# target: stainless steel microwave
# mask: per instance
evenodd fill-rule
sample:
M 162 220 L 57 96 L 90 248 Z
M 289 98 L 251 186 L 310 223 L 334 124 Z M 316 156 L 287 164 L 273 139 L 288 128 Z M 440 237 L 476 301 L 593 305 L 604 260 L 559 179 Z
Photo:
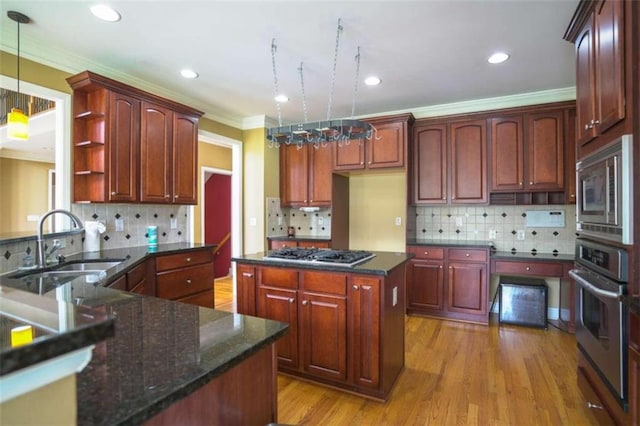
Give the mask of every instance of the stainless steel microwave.
M 577 232 L 581 235 L 615 241 L 625 244 L 633 244 L 633 174 L 632 135 L 623 135 L 612 143 L 588 156 L 576 163 L 577 191 Z

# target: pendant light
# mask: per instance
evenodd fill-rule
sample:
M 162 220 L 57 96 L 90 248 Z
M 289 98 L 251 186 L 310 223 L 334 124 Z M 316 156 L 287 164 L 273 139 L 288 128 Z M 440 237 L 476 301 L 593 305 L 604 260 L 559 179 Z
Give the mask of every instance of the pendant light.
M 7 118 L 7 132 L 8 138 L 16 140 L 28 140 L 28 116 L 19 108 L 12 108 L 12 109 Z M 17 23 L 17 93 L 20 94 L 20 24 L 25 24 L 30 22 L 30 18 L 24 14 L 14 11 L 8 11 L 7 15 L 9 18 Z

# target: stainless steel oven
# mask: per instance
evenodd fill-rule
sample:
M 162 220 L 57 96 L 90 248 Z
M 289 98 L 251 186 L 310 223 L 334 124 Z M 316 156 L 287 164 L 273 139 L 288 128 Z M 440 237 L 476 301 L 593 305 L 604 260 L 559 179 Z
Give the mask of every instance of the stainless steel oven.
M 623 135 L 605 147 L 593 153 L 576 163 L 577 203 L 577 230 L 580 235 L 593 237 L 616 241 L 625 244 L 633 244 L 633 190 L 632 135 Z
M 579 238 L 576 242 L 576 266 L 569 273 L 576 283 L 576 338 L 579 349 L 594 368 L 625 410 L 627 402 L 627 345 L 626 331 L 627 325 L 627 309 L 621 301 L 621 296 L 626 294 L 628 278 L 628 253 L 620 248 Z

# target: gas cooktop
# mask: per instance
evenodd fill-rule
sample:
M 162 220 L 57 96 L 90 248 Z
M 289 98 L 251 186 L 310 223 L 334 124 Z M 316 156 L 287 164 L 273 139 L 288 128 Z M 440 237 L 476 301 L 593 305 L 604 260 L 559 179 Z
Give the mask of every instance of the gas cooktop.
M 343 266 L 354 266 L 375 257 L 373 253 L 365 251 L 351 250 L 317 249 L 318 248 L 283 248 L 271 251 L 263 258 L 267 260 L 286 261 L 313 264 L 322 263 L 335 264 Z

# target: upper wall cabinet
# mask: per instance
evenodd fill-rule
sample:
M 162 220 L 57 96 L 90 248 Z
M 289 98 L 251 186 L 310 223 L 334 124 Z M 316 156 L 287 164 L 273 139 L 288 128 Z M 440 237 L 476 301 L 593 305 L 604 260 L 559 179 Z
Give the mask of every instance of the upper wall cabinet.
M 632 98 L 628 95 L 631 85 L 629 63 L 631 59 L 630 43 L 625 43 L 625 39 L 630 39 L 631 29 L 625 27 L 625 10 L 631 7 L 631 2 L 611 0 L 590 1 L 580 2 L 564 38 L 576 44 L 576 103 L 577 109 L 576 120 L 578 151 L 579 158 L 606 144 L 618 135 L 630 131 L 629 124 L 624 124 L 625 118 L 630 117 L 626 100 Z
M 406 163 L 406 157 L 408 138 L 410 127 L 414 120 L 411 114 L 394 115 L 364 120 L 374 126 L 376 130 L 371 140 L 352 141 L 348 144 L 334 147 L 333 171 L 355 171 L 369 169 L 392 168 L 404 167 Z
M 415 204 L 474 204 L 487 202 L 487 173 L 486 120 L 469 120 L 418 125 L 414 126 L 411 154 L 413 163 L 411 172 L 413 188 L 413 199 Z
M 74 91 L 73 96 L 73 202 L 137 202 L 195 204 L 197 196 L 197 124 L 202 112 L 93 73 L 86 71 L 66 79 Z
M 280 193 L 282 206 L 294 207 L 315 206 L 320 207 L 331 206 L 332 190 L 332 149 L 330 145 L 316 147 L 312 144 L 305 144 L 300 147 L 293 145 L 280 145 Z

